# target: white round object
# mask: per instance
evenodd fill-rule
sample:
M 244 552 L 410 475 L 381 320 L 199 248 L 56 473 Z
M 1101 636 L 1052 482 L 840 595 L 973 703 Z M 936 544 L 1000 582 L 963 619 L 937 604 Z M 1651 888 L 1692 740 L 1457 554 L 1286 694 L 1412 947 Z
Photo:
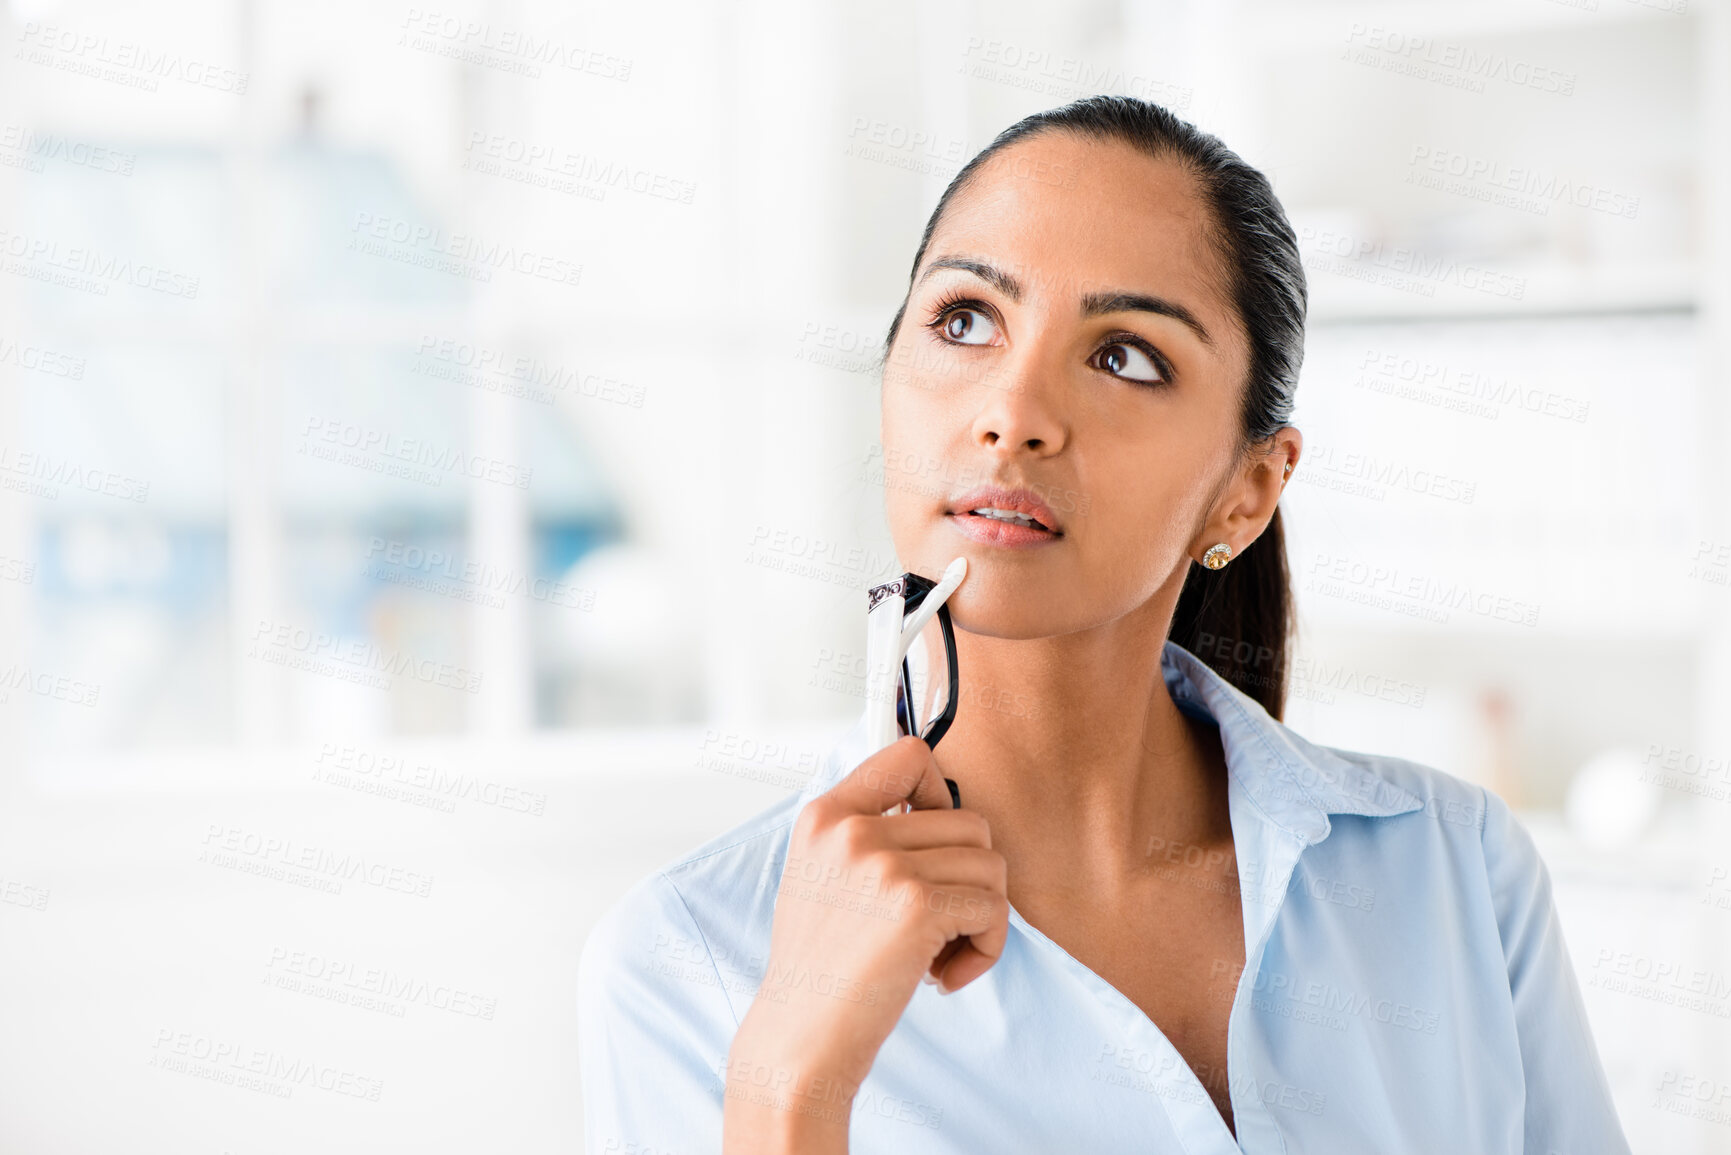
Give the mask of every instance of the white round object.
M 1662 788 L 1655 782 L 1643 780 L 1642 754 L 1631 747 L 1616 747 L 1596 754 L 1577 772 L 1568 788 L 1564 813 L 1570 829 L 1585 844 L 1598 849 L 1612 849 L 1631 845 L 1646 831 L 1656 817 L 1662 801 Z
M 694 600 L 690 581 L 675 566 L 651 552 L 631 544 L 619 543 L 597 547 L 582 558 L 562 577 L 567 586 L 582 593 L 590 609 L 563 611 L 557 616 L 573 662 L 593 670 L 636 670 L 649 674 L 671 663 L 689 662 L 698 634 L 689 608 Z

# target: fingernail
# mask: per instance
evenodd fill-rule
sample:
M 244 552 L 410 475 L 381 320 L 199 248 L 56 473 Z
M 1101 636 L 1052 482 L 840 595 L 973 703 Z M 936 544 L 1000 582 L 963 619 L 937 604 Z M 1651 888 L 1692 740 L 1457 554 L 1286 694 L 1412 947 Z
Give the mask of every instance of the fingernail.
M 926 985 L 938 985 L 938 980 L 928 971 L 922 975 L 921 982 Z
M 952 805 L 954 809 L 961 809 L 959 788 L 956 782 L 952 779 L 945 777 L 944 780 L 948 788 L 952 801 Z

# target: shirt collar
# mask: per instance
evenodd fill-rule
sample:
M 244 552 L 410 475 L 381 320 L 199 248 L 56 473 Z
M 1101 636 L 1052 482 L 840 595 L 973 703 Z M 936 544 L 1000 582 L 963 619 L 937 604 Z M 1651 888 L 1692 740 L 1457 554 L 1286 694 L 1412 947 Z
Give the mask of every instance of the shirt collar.
M 1308 843 L 1320 842 L 1330 832 L 1329 814 L 1340 813 L 1377 817 L 1390 816 L 1423 808 L 1422 800 L 1402 787 L 1324 747 L 1309 742 L 1269 715 L 1264 707 L 1177 643 L 1167 640 L 1162 653 L 1162 673 L 1175 703 L 1182 709 L 1207 716 L 1219 729 L 1229 772 L 1269 820 Z

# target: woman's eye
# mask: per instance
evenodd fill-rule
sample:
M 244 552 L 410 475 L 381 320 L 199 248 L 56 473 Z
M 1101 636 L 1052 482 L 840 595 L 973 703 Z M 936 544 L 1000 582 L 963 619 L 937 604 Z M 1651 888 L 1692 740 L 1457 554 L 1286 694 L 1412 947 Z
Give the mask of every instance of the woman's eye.
M 1100 354 L 1101 366 L 1115 375 L 1131 380 L 1155 384 L 1164 383 L 1164 377 L 1147 353 L 1136 346 L 1125 343 L 1116 343 L 1103 349 Z
M 989 344 L 995 332 L 994 323 L 983 313 L 973 308 L 956 308 L 944 321 L 942 327 L 945 336 L 956 343 L 974 345 Z

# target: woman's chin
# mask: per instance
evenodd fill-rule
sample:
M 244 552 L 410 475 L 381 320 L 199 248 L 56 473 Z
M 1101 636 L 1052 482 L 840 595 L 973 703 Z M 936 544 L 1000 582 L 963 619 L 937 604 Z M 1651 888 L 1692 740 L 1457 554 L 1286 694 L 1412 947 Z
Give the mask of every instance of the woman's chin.
M 913 551 L 911 570 L 937 580 L 956 556 L 966 556 L 969 562 L 965 578 L 947 601 L 955 628 L 976 635 L 1009 639 L 1030 639 L 1071 632 L 1086 623 L 1078 622 L 1076 601 L 1079 585 L 1069 567 L 1028 564 L 1032 557 L 1025 552 L 999 558 L 988 550 L 956 548 L 954 543 L 949 544 L 949 552 L 929 546 Z
M 975 635 L 1010 640 L 1028 640 L 1072 632 L 1074 623 L 1059 621 L 1048 598 L 1014 598 L 982 591 L 969 598 L 965 586 L 948 600 L 956 630 Z

